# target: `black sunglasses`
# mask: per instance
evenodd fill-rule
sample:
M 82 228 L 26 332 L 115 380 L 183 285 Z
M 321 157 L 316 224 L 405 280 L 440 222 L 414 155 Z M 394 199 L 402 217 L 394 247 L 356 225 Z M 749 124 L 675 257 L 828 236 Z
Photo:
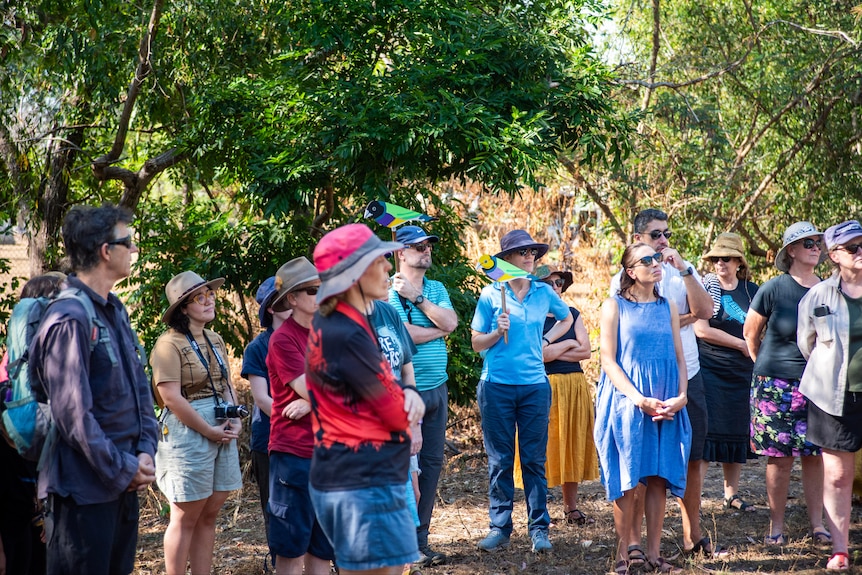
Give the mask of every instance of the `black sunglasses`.
M 654 260 L 656 264 L 661 262 L 663 257 L 661 253 L 657 252 L 650 256 L 646 256 L 639 258 L 635 264 L 632 267 L 639 265 L 647 266 L 651 266 Z
M 862 244 L 855 243 L 857 244 L 850 244 L 842 246 L 836 246 L 833 251 L 840 249 L 850 254 L 856 254 L 862 246 Z
M 822 240 L 816 240 L 809 238 L 805 238 L 801 240 L 801 244 L 804 249 L 811 249 L 816 246 L 819 250 L 822 245 Z M 855 253 L 854 251 L 850 253 Z
M 710 257 L 709 260 L 713 264 L 718 262 L 719 260 L 725 263 L 731 262 L 730 261 L 735 258 L 728 256 L 721 256 L 719 257 Z
M 128 236 L 106 242 L 106 244 L 111 245 L 124 245 L 127 249 L 131 249 L 133 242 L 130 234 Z
M 659 231 L 661 230 L 654 230 L 649 233 L 651 239 L 655 240 L 659 239 L 659 237 L 663 236 L 668 239 L 672 236 L 672 232 L 669 230 Z
M 296 290 L 295 290 L 290 293 L 296 293 L 303 292 L 310 296 L 316 296 L 319 290 L 319 286 L 311 286 L 313 287 L 309 287 Z
M 538 255 L 539 251 L 537 248 L 524 248 L 522 249 L 516 250 L 518 254 L 523 257 L 527 256 L 528 253 L 534 257 Z
M 410 244 L 409 247 L 421 253 L 423 253 L 428 249 L 434 248 L 430 242 L 423 242 L 425 243 Z
M 551 279 L 543 280 L 550 285 L 554 285 L 561 288 L 565 285 L 565 281 L 563 279 L 557 278 L 559 279 Z

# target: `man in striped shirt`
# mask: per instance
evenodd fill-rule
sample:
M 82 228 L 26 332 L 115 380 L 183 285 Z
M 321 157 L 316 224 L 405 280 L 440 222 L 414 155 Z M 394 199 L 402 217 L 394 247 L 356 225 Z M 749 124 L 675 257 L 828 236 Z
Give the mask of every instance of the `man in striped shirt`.
M 400 227 L 396 234 L 396 241 L 405 245 L 406 249 L 396 252 L 400 271 L 393 276 L 388 302 L 396 308 L 418 350 L 413 357 L 416 385 L 427 408 L 421 424 L 422 446 L 419 456 L 420 475 L 419 480 L 420 497 L 418 507 L 420 526 L 416 529 L 420 558 L 416 563 L 420 566 L 438 565 L 446 561 L 446 555 L 432 550 L 428 543 L 428 535 L 439 476 L 442 468 L 448 411 L 447 365 L 448 361 L 445 337 L 457 327 L 458 320 L 445 287 L 441 282 L 424 278 L 432 263 L 433 245 L 439 241 L 438 236 L 428 235 L 420 226 L 409 225 Z

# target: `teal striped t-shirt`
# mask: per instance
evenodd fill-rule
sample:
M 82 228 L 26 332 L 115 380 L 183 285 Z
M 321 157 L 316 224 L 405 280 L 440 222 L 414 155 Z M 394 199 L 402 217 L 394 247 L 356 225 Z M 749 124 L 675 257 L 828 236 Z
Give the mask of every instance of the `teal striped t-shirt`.
M 441 337 L 415 346 L 417 350 L 413 357 L 413 361 L 416 384 L 419 391 L 427 391 L 435 388 L 445 383 L 448 378 L 447 370 L 448 358 L 445 338 Z M 422 327 L 434 327 L 433 323 L 423 312 L 408 301 L 402 302 L 397 292 L 390 288 L 389 293 L 389 302 L 397 311 L 401 319 L 404 323 Z M 425 299 L 444 309 L 453 309 L 447 290 L 441 282 L 433 280 L 425 279 L 422 292 Z

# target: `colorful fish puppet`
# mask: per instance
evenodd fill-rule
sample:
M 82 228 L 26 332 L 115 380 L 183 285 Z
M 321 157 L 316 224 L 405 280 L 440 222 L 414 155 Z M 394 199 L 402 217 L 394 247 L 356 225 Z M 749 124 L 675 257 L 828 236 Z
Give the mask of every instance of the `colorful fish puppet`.
M 520 278 L 525 278 L 537 281 L 537 277 L 500 258 L 486 254 L 480 256 L 476 269 L 483 271 L 491 280 L 499 282 L 506 282 L 513 279 Z
M 428 222 L 438 219 L 397 205 L 376 200 L 370 202 L 366 207 L 364 214 L 364 218 L 372 218 L 379 224 L 390 228 L 394 228 L 408 221 L 416 220 L 422 222 Z

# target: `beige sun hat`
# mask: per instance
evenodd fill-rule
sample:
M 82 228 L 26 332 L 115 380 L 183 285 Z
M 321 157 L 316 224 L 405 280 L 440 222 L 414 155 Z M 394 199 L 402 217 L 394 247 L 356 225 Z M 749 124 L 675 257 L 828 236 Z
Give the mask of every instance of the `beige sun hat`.
M 165 293 L 168 300 L 169 306 L 161 318 L 164 323 L 169 323 L 170 319 L 177 307 L 181 305 L 190 294 L 204 286 L 208 287 L 213 290 L 216 290 L 224 284 L 226 278 L 218 278 L 210 280 L 205 280 L 199 275 L 192 271 L 185 271 L 174 276 L 168 283 L 165 288 Z

